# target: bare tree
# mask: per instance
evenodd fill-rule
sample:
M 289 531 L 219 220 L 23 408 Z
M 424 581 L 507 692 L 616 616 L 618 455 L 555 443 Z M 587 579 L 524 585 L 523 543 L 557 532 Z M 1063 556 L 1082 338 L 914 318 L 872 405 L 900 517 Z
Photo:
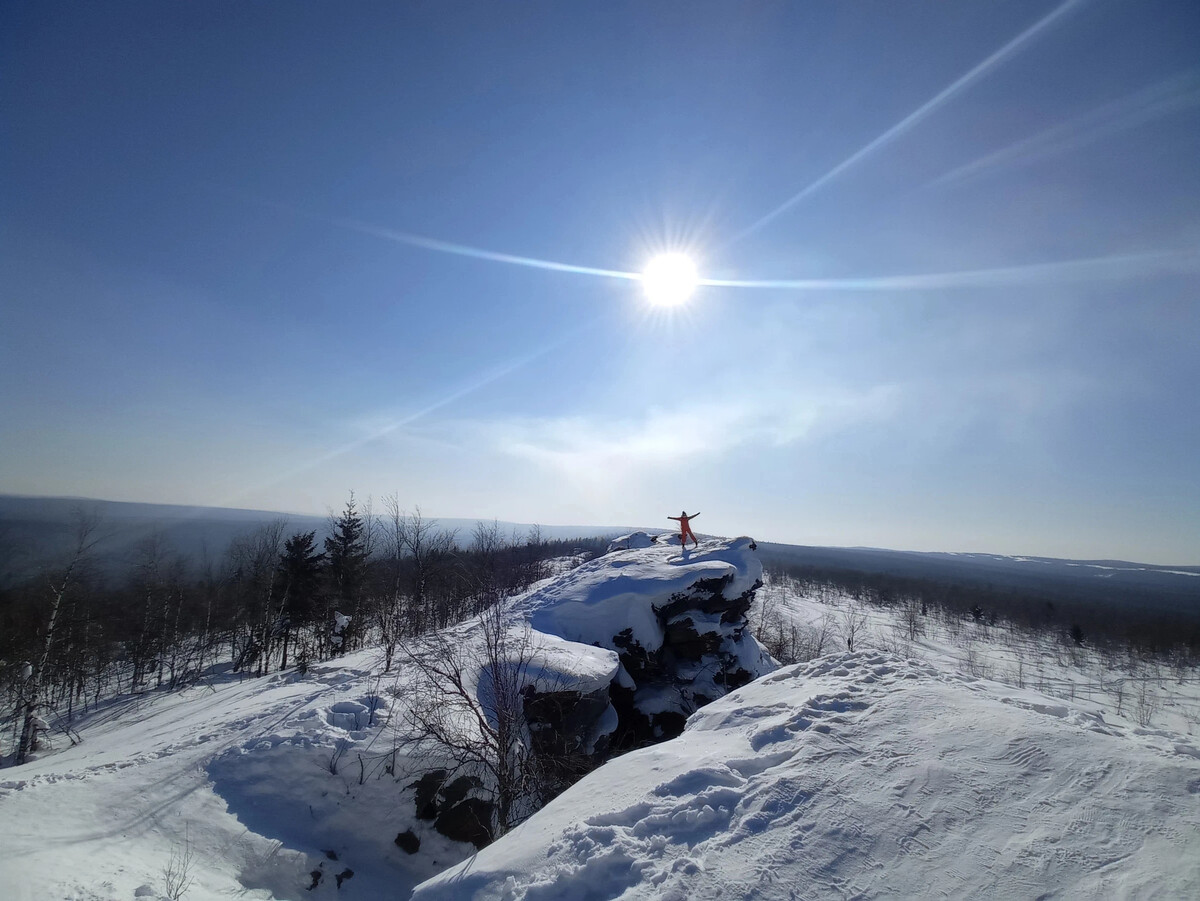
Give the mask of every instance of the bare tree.
M 185 835 L 182 848 L 177 846 L 172 849 L 168 862 L 163 868 L 163 875 L 165 894 L 172 901 L 179 901 L 190 888 L 194 880 L 192 873 L 194 862 L 192 845 L 187 827 L 185 827 Z
M 230 556 L 234 571 L 234 582 L 240 593 L 241 613 L 246 631 L 245 640 L 236 656 L 235 669 L 243 670 L 257 663 L 257 675 L 264 675 L 269 669 L 275 627 L 282 615 L 282 605 L 286 597 L 285 593 L 277 590 L 277 576 L 280 566 L 283 538 L 287 523 L 286 519 L 279 518 L 265 524 L 253 531 L 234 540 L 230 548 Z
M 131 690 L 135 690 L 153 674 L 156 687 L 161 687 L 166 680 L 173 687 L 178 676 L 181 630 L 184 612 L 187 578 L 186 565 L 161 532 L 156 530 L 137 544 L 133 552 L 131 588 L 140 599 L 140 623 L 130 647 L 132 657 Z
M 840 627 L 841 634 L 847 645 L 847 650 L 853 652 L 857 643 L 864 637 L 868 626 L 868 617 L 852 602 L 848 602 L 842 612 Z
M 1135 702 L 1135 714 L 1138 725 L 1144 728 L 1149 726 L 1159 710 L 1160 703 L 1156 693 L 1150 683 L 1150 675 L 1144 672 L 1139 681 Z
M 102 537 L 98 533 L 100 517 L 97 512 L 77 508 L 74 512 L 74 547 L 64 567 L 56 572 L 48 574 L 46 590 L 47 603 L 47 619 L 41 641 L 40 652 L 28 667 L 28 675 L 22 687 L 18 716 L 22 724 L 14 761 L 17 765 L 24 763 L 35 748 L 38 731 L 42 724 L 38 714 L 44 688 L 43 681 L 52 663 L 60 622 L 60 616 L 69 593 L 74 589 L 88 563 L 91 553 Z
M 498 522 L 495 520 L 491 523 L 478 522 L 472 533 L 472 548 L 476 565 L 473 571 L 474 585 L 472 586 L 473 608 L 472 612 L 477 614 L 487 607 L 497 602 L 502 596 L 504 580 L 501 573 L 501 553 L 506 547 Z
M 532 680 L 529 670 L 535 652 L 529 628 L 514 628 L 500 606 L 493 606 L 481 616 L 482 647 L 435 632 L 402 647 L 409 672 L 415 674 L 416 684 L 409 687 L 410 702 L 396 739 L 399 747 L 414 750 L 435 769 L 448 769 L 451 777 L 461 773 L 481 779 L 482 791 L 490 797 L 494 812 L 489 831 L 493 838 L 505 832 L 530 814 L 539 796 L 539 767 L 531 749 L 524 712 L 525 691 Z
M 905 595 L 902 599 L 900 605 L 900 618 L 910 642 L 915 641 L 918 636 L 924 633 L 924 621 L 926 606 L 923 601 L 913 595 Z
M 1172 671 L 1177 680 L 1178 684 L 1183 685 L 1191 668 L 1195 665 L 1188 648 L 1185 644 L 1180 643 L 1172 646 L 1169 655 L 1169 659 Z
M 545 543 L 540 524 L 533 524 L 526 535 L 524 565 L 521 570 L 522 588 L 546 577 L 547 572 L 545 564 L 541 553 Z
M 406 559 L 405 566 L 407 573 L 406 595 L 409 606 L 409 620 L 415 634 L 444 625 L 449 617 L 434 605 L 436 580 L 449 566 L 456 535 L 456 531 L 438 529 L 436 520 L 425 518 L 418 505 L 413 512 L 401 517 L 400 538 Z
M 203 672 L 210 652 L 215 655 L 213 636 L 214 625 L 213 621 L 214 605 L 220 593 L 221 583 L 209 554 L 208 547 L 204 544 L 201 553 L 198 588 L 203 600 L 203 613 L 198 624 L 198 632 L 195 636 L 196 659 L 192 662 L 192 673 L 195 678 Z
M 833 618 L 825 612 L 816 623 L 799 623 L 785 619 L 779 612 L 768 614 L 765 622 L 761 622 L 755 636 L 776 660 L 785 665 L 811 660 L 824 654 L 836 628 Z
M 385 672 L 390 671 L 397 646 L 403 636 L 405 621 L 403 607 L 404 602 L 405 516 L 395 495 L 384 497 L 383 504 L 385 512 L 381 520 L 381 533 L 383 577 L 373 608 L 373 617 L 378 628 L 385 657 Z

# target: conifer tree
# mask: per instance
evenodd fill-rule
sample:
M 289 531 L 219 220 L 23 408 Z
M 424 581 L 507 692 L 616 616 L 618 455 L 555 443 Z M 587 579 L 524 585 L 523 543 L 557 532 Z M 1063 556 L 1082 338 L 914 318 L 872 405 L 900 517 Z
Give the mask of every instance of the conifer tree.
M 339 612 L 351 616 L 349 628 L 337 646 L 340 651 L 348 650 L 353 640 L 361 629 L 361 619 L 358 615 L 365 581 L 367 552 L 364 536 L 365 525 L 362 515 L 358 512 L 353 491 L 341 515 L 331 521 L 331 535 L 325 539 L 324 545 L 327 558 L 326 570 L 331 598 Z
M 326 560 L 326 554 L 317 551 L 314 531 L 296 533 L 285 542 L 284 551 L 280 558 L 280 574 L 283 590 L 283 642 L 281 668 L 287 668 L 290 639 L 295 630 L 311 625 L 316 616 L 321 588 L 321 572 Z

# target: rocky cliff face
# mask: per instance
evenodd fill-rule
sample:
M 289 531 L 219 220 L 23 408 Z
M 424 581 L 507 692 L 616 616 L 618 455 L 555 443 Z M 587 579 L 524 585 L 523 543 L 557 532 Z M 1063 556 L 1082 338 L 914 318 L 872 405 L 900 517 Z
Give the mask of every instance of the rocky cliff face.
M 592 686 L 590 692 L 548 694 L 534 690 L 525 710 L 537 744 L 555 751 L 574 748 L 598 756 L 679 735 L 688 716 L 698 708 L 776 668 L 775 663 L 747 630 L 747 612 L 763 575 L 751 538 L 709 539 L 694 550 L 681 549 L 676 535 L 652 536 L 640 531 L 612 542 L 608 553 L 510 602 L 509 614 L 538 631 L 572 643 L 616 651 L 620 665 L 606 686 Z
M 677 537 L 635 533 L 613 542 L 608 553 L 507 602 L 501 616 L 510 637 L 508 646 L 521 649 L 521 658 L 508 661 L 521 675 L 521 704 L 529 746 L 541 763 L 539 771 L 561 789 L 615 752 L 678 736 L 691 712 L 776 668 L 776 664 L 747 631 L 747 612 L 763 575 L 751 538 L 709 539 L 693 550 L 681 549 Z M 487 787 L 470 785 L 462 776 L 440 771 L 428 774 L 420 786 L 419 814 L 447 835 L 483 846 L 492 836 L 475 825 L 491 819 L 478 809 Z M 479 645 L 483 622 L 457 627 L 454 641 L 461 646 Z M 492 664 L 480 664 L 477 691 L 487 692 Z

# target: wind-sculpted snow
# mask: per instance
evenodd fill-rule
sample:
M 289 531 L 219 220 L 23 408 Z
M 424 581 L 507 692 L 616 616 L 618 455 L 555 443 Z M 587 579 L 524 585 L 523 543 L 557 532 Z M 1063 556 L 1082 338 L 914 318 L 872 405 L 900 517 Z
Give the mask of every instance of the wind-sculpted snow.
M 613 651 L 564 639 L 544 632 L 531 632 L 529 643 L 529 658 L 524 671 L 529 684 L 539 691 L 571 691 L 587 693 L 606 688 L 617 677 L 619 666 L 617 655 Z M 519 625 L 510 627 L 517 631 L 523 628 Z M 510 644 L 517 644 L 516 640 L 510 639 Z
M 388 739 L 385 724 L 397 702 L 382 689 L 378 651 L 370 650 L 312 666 L 304 676 L 294 671 L 251 680 L 215 672 L 204 686 L 115 700 L 76 724 L 83 741 L 4 773 L 0 793 L 0 897 L 22 901 L 68 898 L 84 901 L 163 897 L 163 871 L 173 853 L 191 847 L 195 882 L 184 897 L 192 901 L 225 897 L 322 899 L 383 896 L 409 887 L 469 851 L 426 828 L 398 804 L 400 786 L 374 777 L 359 785 L 358 753 L 368 759 Z M 423 855 L 411 858 L 393 844 L 397 832 L 415 828 L 422 839 Z M 320 883 L 309 893 L 313 871 L 323 874 Z M 339 894 L 335 878 L 341 873 L 346 889 Z M 356 874 L 345 883 L 347 868 Z
M 762 579 L 762 566 L 754 552 L 752 539 L 707 540 L 694 550 L 681 550 L 676 536 L 667 536 L 652 544 L 644 532 L 613 541 L 614 549 L 519 599 L 511 608 L 538 630 L 588 644 L 597 642 L 604 647 L 619 649 L 613 638 L 624 629 L 632 629 L 632 639 L 649 652 L 661 648 L 665 634 L 654 609 L 666 606 L 674 596 L 687 593 L 701 583 L 723 581 L 720 592 L 731 601 L 753 589 Z
M 417 901 L 578 899 L 871 898 L 952 897 L 1023 898 L 1200 897 L 1200 763 L 1190 742 L 1180 742 L 1174 753 L 1148 744 L 1134 731 L 1052 699 L 880 653 L 850 653 L 780 670 L 697 711 L 679 738 L 617 758 L 582 780 L 523 825 L 470 860 L 417 887 Z
M 746 615 L 763 572 L 751 538 L 707 539 L 694 549 L 680 548 L 678 535 L 651 536 L 640 531 L 613 541 L 608 553 L 542 585 L 508 604 L 507 613 L 514 621 L 528 623 L 536 634 L 555 636 L 573 646 L 617 650 L 622 667 L 608 690 L 614 705 L 616 746 L 628 747 L 678 734 L 687 715 L 707 702 L 774 669 L 777 665 L 748 632 Z

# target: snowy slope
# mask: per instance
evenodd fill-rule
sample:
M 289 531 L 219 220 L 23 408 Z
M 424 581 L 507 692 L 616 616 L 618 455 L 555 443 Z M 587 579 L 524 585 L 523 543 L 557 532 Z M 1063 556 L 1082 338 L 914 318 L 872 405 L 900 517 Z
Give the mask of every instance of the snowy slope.
M 380 684 L 377 652 L 366 651 L 312 669 L 304 676 L 290 673 L 257 679 L 215 676 L 210 686 L 119 700 L 78 724 L 83 742 L 0 774 L 0 897 L 17 901 L 103 901 L 161 897 L 164 870 L 174 851 L 191 846 L 195 881 L 185 898 L 369 899 L 407 888 L 472 850 L 445 840 L 414 820 L 400 802 L 400 788 L 390 781 L 358 786 L 354 754 L 381 740 L 383 729 L 368 727 L 373 706 L 377 718 L 386 714 L 386 702 L 376 695 Z M 426 854 L 410 857 L 391 844 L 397 832 L 411 827 L 420 834 Z M 339 894 L 332 878 L 348 866 L 356 872 Z M 329 875 L 313 893 L 305 890 L 316 867 Z M 331 774 L 330 759 L 340 750 L 348 765 Z
M 411 695 L 411 671 L 383 675 L 381 653 L 370 649 L 316 666 L 257 679 L 216 671 L 206 684 L 177 693 L 157 692 L 116 699 L 74 724 L 83 743 L 73 746 L 57 735 L 57 748 L 21 767 L 0 771 L 0 898 L 27 901 L 65 898 L 81 901 L 161 897 L 171 854 L 190 847 L 194 882 L 185 898 L 308 899 L 406 897 L 416 883 L 471 854 L 473 847 L 450 841 L 414 816 L 410 769 L 390 759 L 394 727 Z M 745 539 L 709 542 L 687 554 L 667 544 L 611 554 L 540 584 L 508 605 L 509 628 L 526 636 L 533 656 L 526 672 L 530 684 L 546 690 L 601 691 L 620 676 L 617 654 L 607 646 L 626 620 L 645 615 L 696 584 L 716 580 L 741 592 L 755 585 L 762 571 Z M 449 629 L 448 640 L 470 653 L 480 640 L 477 619 Z M 410 830 L 421 840 L 420 853 L 411 856 L 395 845 L 397 834 Z M 761 650 L 748 636 L 738 644 L 757 658 Z M 613 728 L 612 710 L 596 728 Z M 662 644 L 661 628 L 653 624 L 649 634 Z M 477 666 L 468 673 L 475 682 L 482 676 Z M 338 888 L 336 876 L 353 871 Z M 322 877 L 310 892 L 314 870 Z
M 383 675 L 380 653 L 370 649 L 308 669 L 246 680 L 223 671 L 189 691 L 116 699 L 76 725 L 83 740 L 0 773 L 0 899 L 102 901 L 163 897 L 165 865 L 184 847 L 192 848 L 194 881 L 185 899 L 402 899 L 424 879 L 418 898 L 548 898 L 1037 897 L 1200 897 L 1200 761 L 1195 672 L 1151 683 L 1162 708 L 1149 729 L 1130 720 L 1135 682 L 1125 679 L 1125 716 L 1109 714 L 1120 675 L 1102 667 L 1103 654 L 1056 643 L 1020 644 L 1008 633 L 971 623 L 936 625 L 930 616 L 926 635 L 908 644 L 911 653 L 839 653 L 768 675 L 694 713 L 682 737 L 611 761 L 484 852 L 448 840 L 415 817 L 408 777 L 392 777 L 381 765 L 410 692 L 410 673 Z M 731 595 L 755 584 L 760 570 L 748 540 L 704 541 L 696 552 L 634 540 L 611 554 L 547 581 L 508 605 L 514 629 L 535 623 L 533 680 L 587 691 L 622 678 L 611 643 L 615 630 L 637 626 L 648 647 L 663 639 L 655 608 L 716 581 Z M 791 622 L 816 623 L 851 610 L 846 598 L 805 599 L 770 586 L 759 597 Z M 871 625 L 861 647 L 898 642 L 892 611 L 864 609 Z M 1013 688 L 978 677 L 985 670 L 1046 689 Z M 419 853 L 409 856 L 394 843 L 408 829 L 421 841 Z M 450 632 L 464 647 L 474 640 L 470 620 Z M 697 630 L 729 626 L 692 612 Z
M 590 775 L 514 831 L 470 860 L 419 886 L 414 899 L 625 899 L 998 897 L 1003 898 L 1200 897 L 1200 749 L 1182 742 L 1165 751 L 1131 731 L 1032 691 L 1015 690 L 881 652 L 836 654 L 775 672 L 694 713 L 682 737 L 620 757 Z

